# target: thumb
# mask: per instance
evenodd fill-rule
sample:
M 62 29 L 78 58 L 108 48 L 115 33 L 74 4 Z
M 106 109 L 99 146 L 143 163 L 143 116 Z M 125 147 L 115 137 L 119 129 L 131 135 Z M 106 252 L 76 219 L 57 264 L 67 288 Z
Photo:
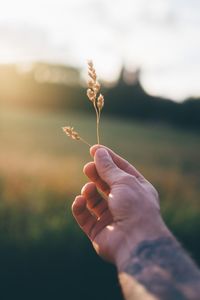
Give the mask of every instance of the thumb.
M 113 161 L 110 155 L 106 149 L 104 148 L 99 148 L 95 153 L 94 157 L 94 161 L 96 166 L 97 171 L 102 180 L 106 182 L 110 187 L 114 184 L 118 182 L 126 172 L 123 171 L 119 168 L 117 166 Z

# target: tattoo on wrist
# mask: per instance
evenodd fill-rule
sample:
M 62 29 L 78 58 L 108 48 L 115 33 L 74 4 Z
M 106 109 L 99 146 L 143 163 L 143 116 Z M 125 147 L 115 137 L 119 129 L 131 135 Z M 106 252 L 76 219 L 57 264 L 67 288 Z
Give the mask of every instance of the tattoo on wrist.
M 179 300 L 198 299 L 200 292 L 200 273 L 199 271 L 191 259 L 174 239 L 170 237 L 164 237 L 154 240 L 148 240 L 141 242 L 131 255 L 129 262 L 122 271 L 132 276 L 150 292 L 161 300 Z M 196 287 L 198 287 L 198 292 Z

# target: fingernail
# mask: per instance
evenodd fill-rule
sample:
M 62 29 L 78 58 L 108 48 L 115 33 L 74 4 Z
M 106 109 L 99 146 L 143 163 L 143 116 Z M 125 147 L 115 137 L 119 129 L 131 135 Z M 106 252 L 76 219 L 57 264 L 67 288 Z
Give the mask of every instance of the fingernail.
M 95 152 L 99 149 L 100 149 L 101 146 L 97 144 L 96 144 L 90 147 L 90 153 L 93 158 L 95 154 Z

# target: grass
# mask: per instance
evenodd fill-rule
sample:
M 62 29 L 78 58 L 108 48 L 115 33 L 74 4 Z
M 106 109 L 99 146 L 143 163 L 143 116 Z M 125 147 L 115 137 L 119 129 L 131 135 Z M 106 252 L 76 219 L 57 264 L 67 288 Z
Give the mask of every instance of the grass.
M 0 240 L 1 244 L 0 255 L 1 270 L 0 275 L 3 279 L 5 286 L 11 284 L 15 288 L 6 290 L 8 300 L 8 292 L 18 297 L 23 290 L 25 300 L 29 292 L 29 299 L 36 297 L 40 299 L 59 299 L 65 296 L 69 299 L 121 299 L 114 269 L 97 258 L 86 239 L 81 233 L 71 216 L 70 206 L 73 199 L 87 180 L 82 173 L 83 165 L 91 159 L 86 145 L 68 139 L 60 128 L 66 125 L 74 125 L 80 135 L 92 144 L 96 139 L 96 133 L 94 129 L 95 117 L 68 112 L 61 114 L 39 113 L 22 110 L 1 108 L 0 129 L 1 145 L 0 156 Z M 196 134 L 157 124 L 148 124 L 108 118 L 103 116 L 101 126 L 102 142 L 130 161 L 156 186 L 160 193 L 162 213 L 168 225 L 200 264 L 200 245 L 199 241 L 200 211 L 199 199 L 200 185 L 200 137 Z M 104 285 L 106 289 L 99 289 L 99 282 Z M 20 290 L 20 282 L 24 282 L 24 286 Z

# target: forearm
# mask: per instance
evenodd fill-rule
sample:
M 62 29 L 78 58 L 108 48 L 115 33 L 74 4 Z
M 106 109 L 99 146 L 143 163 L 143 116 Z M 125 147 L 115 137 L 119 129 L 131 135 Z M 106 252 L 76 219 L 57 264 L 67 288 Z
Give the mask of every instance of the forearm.
M 150 300 L 154 299 L 169 300 L 195 300 L 199 299 L 200 291 L 200 272 L 190 258 L 181 247 L 177 241 L 171 236 L 167 235 L 152 240 L 148 239 L 144 240 L 137 245 L 130 254 L 126 262 L 118 264 L 119 280 L 126 300 L 141 299 Z

